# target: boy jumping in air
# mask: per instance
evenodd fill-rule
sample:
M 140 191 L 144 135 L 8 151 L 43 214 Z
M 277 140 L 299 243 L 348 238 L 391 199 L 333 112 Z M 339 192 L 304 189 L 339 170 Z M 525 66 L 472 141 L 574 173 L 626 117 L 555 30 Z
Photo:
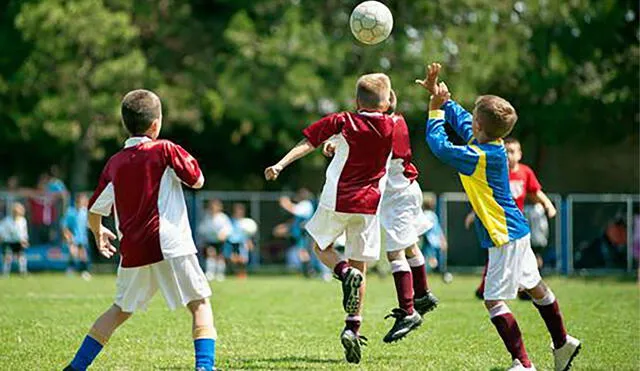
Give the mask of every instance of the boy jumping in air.
M 329 115 L 307 127 L 303 132 L 305 138 L 277 163 L 265 170 L 266 180 L 275 180 L 286 166 L 309 153 L 332 137 L 338 142 L 336 153 L 326 172 L 326 180 L 317 210 L 305 227 L 315 242 L 314 250 L 323 264 L 332 269 L 342 283 L 343 295 L 343 307 L 347 314 L 345 327 L 341 334 L 341 342 L 345 350 L 346 360 L 351 363 L 359 363 L 361 359 L 361 345 L 366 344 L 366 339 L 360 335 L 362 302 L 365 291 L 365 277 L 367 262 L 378 260 L 380 251 L 380 223 L 377 215 L 386 183 L 386 171 L 392 147 L 392 138 L 395 120 L 386 113 L 390 105 L 391 82 L 387 74 L 376 73 L 361 76 L 357 81 L 356 90 L 357 112 L 342 112 Z M 346 232 L 345 261 L 333 248 L 334 241 Z
M 480 96 L 476 101 L 472 115 L 450 99 L 450 94 L 445 84 L 437 82 L 441 65 L 434 63 L 428 66 L 426 79 L 416 81 L 432 94 L 426 132 L 426 140 L 434 156 L 457 169 L 463 186 L 478 219 L 477 230 L 482 247 L 489 249 L 489 257 L 484 296 L 485 304 L 491 319 L 513 360 L 510 370 L 535 370 L 525 349 L 521 333 L 516 320 L 505 301 L 515 299 L 520 286 L 528 292 L 545 323 L 553 342 L 552 347 L 556 371 L 568 370 L 581 345 L 579 340 L 567 335 L 558 303 L 553 292 L 541 279 L 535 257 L 530 246 L 529 228 L 526 220 L 513 199 L 509 188 L 507 156 L 502 138 L 509 134 L 517 121 L 516 111 L 509 102 L 499 97 L 490 95 Z M 446 120 L 467 144 L 463 146 L 452 145 L 443 129 Z
M 99 252 L 108 259 L 117 252 L 111 241 L 117 237 L 102 225 L 102 219 L 114 210 L 121 257 L 116 284 L 117 290 L 114 304 L 96 320 L 73 359 L 65 370 L 85 371 L 100 352 L 115 330 L 138 310 L 143 310 L 159 288 L 170 310 L 187 305 L 192 315 L 192 330 L 195 352 L 195 367 L 197 371 L 212 371 L 214 364 L 216 331 L 209 299 L 211 291 L 206 278 L 199 265 L 188 219 L 182 184 L 198 190 L 204 183 L 204 178 L 196 160 L 180 146 L 165 140 L 157 140 L 162 124 L 161 101 L 154 93 L 144 90 L 133 90 L 125 96 L 121 105 L 122 122 L 131 136 L 125 143 L 125 148 L 110 158 L 101 174 L 97 188 L 89 202 L 89 226 L 94 235 Z

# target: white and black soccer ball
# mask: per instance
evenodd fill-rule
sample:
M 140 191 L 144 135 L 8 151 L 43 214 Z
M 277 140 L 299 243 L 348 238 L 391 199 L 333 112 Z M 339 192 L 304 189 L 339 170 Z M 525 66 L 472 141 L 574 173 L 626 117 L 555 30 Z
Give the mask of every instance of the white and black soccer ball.
M 393 27 L 393 17 L 389 9 L 383 4 L 377 1 L 366 1 L 359 4 L 353 11 L 350 18 L 350 27 L 352 32 L 356 39 L 365 44 L 370 45 L 378 44 L 388 38 Z
M 258 226 L 257 224 L 253 219 L 249 218 L 244 218 L 238 221 L 239 225 L 242 230 L 247 236 L 251 237 L 255 236 L 258 230 Z

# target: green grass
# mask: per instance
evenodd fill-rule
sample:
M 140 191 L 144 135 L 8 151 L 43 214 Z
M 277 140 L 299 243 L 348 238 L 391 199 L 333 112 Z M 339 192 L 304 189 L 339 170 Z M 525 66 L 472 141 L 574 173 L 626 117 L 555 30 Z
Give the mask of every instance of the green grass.
M 344 360 L 338 338 L 343 319 L 338 282 L 307 281 L 297 277 L 253 277 L 246 281 L 229 280 L 213 284 L 214 292 L 213 302 L 218 332 L 218 366 L 225 370 L 352 369 Z M 456 276 L 452 285 L 445 285 L 438 279 L 432 278 L 433 291 L 441 298 L 440 308 L 428 315 L 424 325 L 401 342 L 391 345 L 383 344 L 381 340 L 392 323 L 382 318 L 395 303 L 392 279 L 370 278 L 362 332 L 371 339 L 358 370 L 502 370 L 509 366 L 510 360 L 481 303 L 471 296 L 478 277 Z M 71 358 L 93 320 L 110 305 L 114 289 L 114 276 L 99 276 L 90 282 L 58 275 L 33 275 L 25 279 L 14 277 L 0 281 L 0 370 L 60 370 Z M 554 279 L 548 281 L 559 299 L 569 332 L 582 340 L 585 347 L 574 363 L 574 370 L 639 370 L 640 364 L 639 290 L 635 283 L 611 280 Z M 169 312 L 158 294 L 147 312 L 137 314 L 118 331 L 93 365 L 96 370 L 192 369 L 192 347 L 189 316 L 185 310 Z M 548 335 L 535 309 L 527 302 L 512 302 L 511 307 L 519 321 L 530 357 L 540 370 L 550 370 L 552 366 Z

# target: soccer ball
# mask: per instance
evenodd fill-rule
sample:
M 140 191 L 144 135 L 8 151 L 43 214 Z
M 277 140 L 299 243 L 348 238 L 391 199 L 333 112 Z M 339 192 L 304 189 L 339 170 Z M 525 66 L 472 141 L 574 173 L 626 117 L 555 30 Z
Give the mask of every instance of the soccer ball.
M 247 236 L 252 237 L 257 233 L 258 228 L 257 224 L 253 219 L 249 218 L 244 218 L 240 220 L 239 221 L 239 226 L 242 230 Z
M 393 17 L 389 9 L 383 4 L 377 1 L 366 1 L 359 4 L 353 11 L 350 18 L 350 27 L 352 32 L 356 39 L 365 44 L 372 45 L 377 44 L 385 40 L 390 34 L 393 27 Z

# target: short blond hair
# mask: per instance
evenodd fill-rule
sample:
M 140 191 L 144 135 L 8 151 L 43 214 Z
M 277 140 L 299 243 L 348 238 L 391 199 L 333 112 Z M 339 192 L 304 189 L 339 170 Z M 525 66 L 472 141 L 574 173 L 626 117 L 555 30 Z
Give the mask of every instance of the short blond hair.
M 498 96 L 492 95 L 484 95 L 477 98 L 475 103 L 474 114 L 475 118 L 481 126 L 483 132 L 491 139 L 503 138 L 510 134 L 518 118 L 515 108 L 506 100 Z
M 386 101 L 389 104 L 391 88 L 391 80 L 385 73 L 373 73 L 371 74 L 362 75 L 358 80 L 356 86 L 356 97 L 359 108 L 372 109 L 381 109 Z

